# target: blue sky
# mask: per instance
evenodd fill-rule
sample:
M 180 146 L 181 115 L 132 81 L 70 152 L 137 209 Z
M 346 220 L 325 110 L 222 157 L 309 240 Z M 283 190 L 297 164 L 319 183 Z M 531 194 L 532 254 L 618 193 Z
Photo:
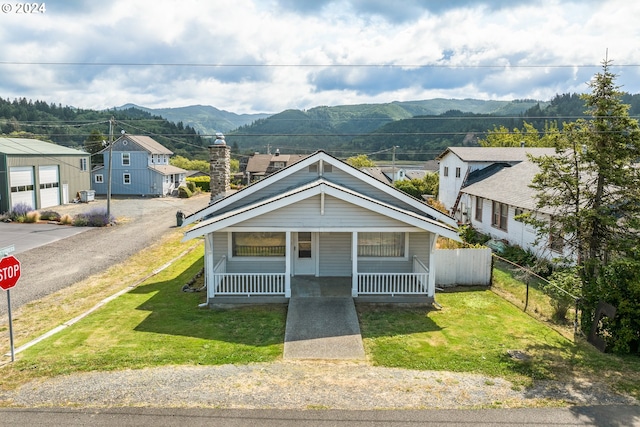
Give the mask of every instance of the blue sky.
M 59 0 L 45 2 L 46 12 L 17 14 L 17 3 L 5 3 L 0 16 L 0 97 L 7 99 L 23 97 L 85 108 L 107 108 L 131 102 L 148 107 L 176 107 L 201 104 L 239 113 L 276 112 L 291 108 L 443 98 L 512 99 L 531 98 L 549 101 L 555 94 L 588 91 L 586 84 L 598 70 L 607 52 L 623 90 L 640 94 L 640 2 L 625 0 L 543 0 L 539 1 L 423 0 L 122 0 L 101 1 Z

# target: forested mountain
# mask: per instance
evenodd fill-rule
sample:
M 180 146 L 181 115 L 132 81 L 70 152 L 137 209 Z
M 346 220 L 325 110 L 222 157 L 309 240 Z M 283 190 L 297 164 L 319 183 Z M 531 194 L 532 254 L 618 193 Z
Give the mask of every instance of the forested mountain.
M 258 120 L 269 116 L 271 114 L 238 114 L 218 109 L 212 106 L 196 105 L 184 107 L 151 109 L 133 104 L 127 104 L 116 109 L 121 110 L 126 110 L 132 108 L 138 109 L 154 115 L 163 117 L 170 121 L 177 123 L 182 122 L 185 126 L 189 126 L 195 129 L 198 134 L 205 135 L 213 135 L 217 132 L 221 132 L 225 133 Z
M 266 151 L 268 147 L 290 153 L 309 153 L 321 148 L 341 157 L 376 151 L 396 144 L 415 152 L 428 145 L 432 151 L 437 147 L 461 143 L 466 137 L 466 133 L 486 131 L 494 121 L 488 120 L 482 123 L 476 120 L 469 121 L 469 117 L 478 115 L 482 117 L 491 114 L 495 117 L 505 115 L 518 116 L 528 109 L 542 103 L 533 100 L 501 101 L 435 99 L 431 100 L 370 104 L 316 107 L 305 111 L 297 110 L 288 110 L 239 128 L 227 135 L 227 141 L 238 147 L 240 152 Z M 454 131 L 459 132 L 464 128 L 464 132 L 457 138 L 441 138 L 437 144 L 429 139 L 428 135 L 436 131 L 430 130 L 438 117 L 438 132 L 452 132 L 447 126 L 454 124 L 448 119 L 456 115 L 465 118 L 465 125 Z M 394 134 L 391 139 L 388 134 Z
M 210 141 L 203 139 L 191 126 L 184 126 L 181 122 L 173 123 L 163 118 L 135 108 L 116 110 L 98 111 L 46 103 L 42 101 L 33 101 L 22 98 L 11 101 L 0 98 L 0 132 L 4 135 L 14 135 L 19 137 L 44 139 L 69 147 L 84 149 L 92 153 L 101 149 L 101 141 L 109 139 L 109 118 L 115 118 L 114 138 L 120 137 L 120 131 L 124 129 L 127 133 L 149 135 L 177 154 L 194 159 L 208 159 L 207 147 Z
M 244 124 L 225 134 L 234 156 L 246 155 L 258 151 L 263 153 L 277 149 L 284 153 L 309 153 L 321 149 L 342 158 L 360 154 L 370 154 L 373 159 L 389 159 L 392 147 L 396 147 L 397 160 L 431 160 L 448 146 L 463 145 L 476 145 L 479 138 L 483 138 L 487 131 L 502 126 L 508 129 L 522 128 L 524 120 L 542 131 L 548 122 L 555 121 L 561 130 L 563 122 L 569 122 L 583 116 L 585 107 L 578 94 L 562 94 L 545 103 L 532 100 L 497 101 L 437 99 L 420 101 L 316 107 L 308 110 L 288 110 Z M 83 148 L 91 152 L 99 151 L 103 139 L 108 139 L 108 118 L 115 117 L 117 124 L 114 133 L 117 138 L 123 128 L 127 133 L 149 135 L 177 154 L 192 159 L 207 160 L 208 154 L 207 147 L 211 140 L 198 130 L 216 126 L 213 130 L 207 130 L 206 135 L 227 129 L 218 121 L 226 114 L 229 120 L 249 120 L 254 117 L 225 112 L 211 107 L 196 106 L 165 110 L 169 112 L 179 111 L 190 124 L 180 121 L 174 122 L 156 113 L 161 110 L 130 108 L 96 111 L 22 99 L 10 101 L 0 98 L 0 131 L 4 134 L 15 134 L 26 137 L 34 136 L 68 146 Z M 627 95 L 622 98 L 624 103 L 630 105 L 630 116 L 640 117 L 640 95 Z

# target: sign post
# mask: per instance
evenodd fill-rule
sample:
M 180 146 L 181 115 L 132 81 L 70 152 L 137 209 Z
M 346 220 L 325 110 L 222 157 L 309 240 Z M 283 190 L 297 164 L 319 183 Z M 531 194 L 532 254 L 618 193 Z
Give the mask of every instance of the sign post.
M 11 361 L 15 362 L 15 355 L 13 335 L 12 318 L 11 308 L 10 289 L 14 287 L 19 279 L 21 274 L 21 269 L 20 262 L 13 256 L 4 256 L 0 261 L 0 288 L 7 291 L 7 304 L 9 320 L 9 328 L 11 352 Z

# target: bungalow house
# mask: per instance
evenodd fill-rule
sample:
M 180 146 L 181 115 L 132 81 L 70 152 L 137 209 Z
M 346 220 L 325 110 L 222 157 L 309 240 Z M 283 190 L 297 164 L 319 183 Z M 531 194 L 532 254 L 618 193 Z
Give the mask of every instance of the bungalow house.
M 469 224 L 478 231 L 493 238 L 531 251 L 540 258 L 551 259 L 569 255 L 560 236 L 551 236 L 541 240 L 533 226 L 523 221 L 521 215 L 526 214 L 534 216 L 537 220 L 553 221 L 551 209 L 537 208 L 534 189 L 529 186 L 540 169 L 527 159 L 526 152 L 535 156 L 555 155 L 555 148 L 525 148 L 517 147 L 461 149 L 457 147 L 449 149 L 441 155 L 441 168 L 440 189 L 455 189 L 447 194 L 440 194 L 441 200 L 451 203 L 459 223 Z M 456 176 L 464 174 L 465 178 L 464 182 L 457 180 Z M 443 176 L 445 167 L 450 167 L 448 176 Z M 459 182 L 459 188 L 453 184 Z
M 281 154 L 277 149 L 275 154 L 263 154 L 255 153 L 242 162 L 240 166 L 245 182 L 249 183 L 263 178 L 300 160 L 308 156 L 309 155 L 291 154 Z
M 234 193 L 228 191 L 227 178 L 218 179 L 214 169 L 228 170 L 229 148 L 221 143 L 210 147 L 212 170 L 212 203 L 207 207 L 185 218 L 183 226 L 192 225 L 185 233 L 185 240 L 203 237 L 205 246 L 205 279 L 209 304 L 227 302 L 286 301 L 291 295 L 291 289 L 298 278 L 340 278 L 347 282 L 353 297 L 386 301 L 422 301 L 432 299 L 435 291 L 434 252 L 437 236 L 459 240 L 454 219 L 322 151 L 317 152 Z
M 100 153 L 103 157 L 103 165 L 95 168 L 91 171 L 94 193 L 105 195 L 108 191 L 109 168 L 110 156 L 114 156 L 111 171 L 111 195 L 164 196 L 175 194 L 178 187 L 186 185 L 186 170 L 170 165 L 169 160 L 173 153 L 149 136 L 123 134 L 122 136 L 112 143 L 112 147 L 103 149 Z
M 68 203 L 81 191 L 90 190 L 90 155 L 86 152 L 35 139 L 21 138 L 6 138 L 0 138 L 0 213 L 9 211 L 18 204 L 25 204 L 35 209 L 42 209 Z

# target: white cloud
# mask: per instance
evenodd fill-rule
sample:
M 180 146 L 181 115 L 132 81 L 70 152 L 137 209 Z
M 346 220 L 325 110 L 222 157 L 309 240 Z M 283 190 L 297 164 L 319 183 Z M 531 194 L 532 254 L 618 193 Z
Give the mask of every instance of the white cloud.
M 634 20 L 640 13 L 640 3 L 623 0 L 584 1 L 546 0 L 541 2 L 461 0 L 440 3 L 415 0 L 404 2 L 349 0 L 302 2 L 290 0 L 239 0 L 232 2 L 153 0 L 99 2 L 48 0 L 46 13 L 37 15 L 0 14 L 0 71 L 0 97 L 24 97 L 88 108 L 106 108 L 131 102 L 151 107 L 173 107 L 192 104 L 205 104 L 236 112 L 276 112 L 288 108 L 304 108 L 325 105 L 423 99 L 432 97 L 501 99 L 522 98 L 548 99 L 559 93 L 583 91 L 607 51 L 616 64 L 634 65 L 615 69 L 625 90 L 640 93 L 640 52 L 634 42 L 640 38 L 640 28 Z

